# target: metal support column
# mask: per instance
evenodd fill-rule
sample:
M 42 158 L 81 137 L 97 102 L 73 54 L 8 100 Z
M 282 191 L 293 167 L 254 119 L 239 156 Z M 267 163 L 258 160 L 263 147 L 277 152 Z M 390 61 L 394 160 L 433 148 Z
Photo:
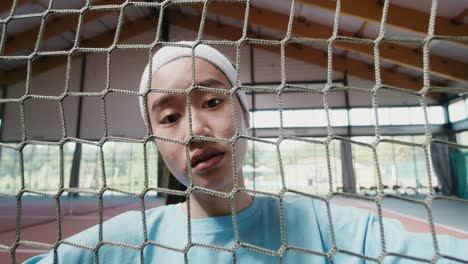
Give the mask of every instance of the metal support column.
M 352 150 L 351 143 L 345 141 L 341 141 L 340 145 L 342 172 L 343 191 L 350 193 L 356 193 L 356 179 L 353 165 L 352 156 Z M 345 90 L 345 105 L 347 112 L 348 120 L 347 133 L 346 137 L 350 138 L 352 133 L 350 122 L 350 116 L 349 109 L 350 111 L 349 92 Z M 344 73 L 344 86 L 348 86 L 348 73 L 346 70 Z
M 75 149 L 73 155 L 69 187 L 72 188 L 79 188 L 79 180 L 80 168 L 82 153 L 82 143 L 75 143 Z M 79 139 L 81 136 L 81 122 L 82 116 L 83 100 L 82 96 L 78 96 L 78 100 L 77 119 L 76 124 L 75 137 Z M 80 83 L 79 92 L 84 92 L 85 79 L 86 75 L 87 57 L 84 53 L 81 58 L 81 64 Z M 70 193 L 70 197 L 76 197 L 80 195 L 77 193 Z

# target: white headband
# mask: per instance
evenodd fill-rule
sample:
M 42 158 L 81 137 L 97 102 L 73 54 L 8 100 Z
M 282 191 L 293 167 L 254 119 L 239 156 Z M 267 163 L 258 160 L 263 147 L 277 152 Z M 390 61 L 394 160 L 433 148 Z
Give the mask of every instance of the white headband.
M 222 71 L 229 81 L 232 87 L 235 85 L 237 72 L 231 62 L 221 53 L 213 47 L 203 44 L 198 44 L 195 48 L 195 57 L 203 59 L 218 67 Z M 165 46 L 157 51 L 152 58 L 152 72 L 151 76 L 154 76 L 157 71 L 166 64 L 179 58 L 192 56 L 192 47 L 181 47 Z M 245 92 L 241 90 L 237 90 L 236 93 L 241 106 L 245 113 L 246 118 L 249 119 L 249 109 Z M 149 63 L 143 73 L 140 84 L 140 94 L 143 94 L 146 90 L 149 79 Z M 146 109 L 144 110 L 143 97 L 140 97 L 140 107 L 142 116 L 144 116 Z M 181 41 L 174 44 L 183 44 L 193 46 L 194 42 L 188 41 Z

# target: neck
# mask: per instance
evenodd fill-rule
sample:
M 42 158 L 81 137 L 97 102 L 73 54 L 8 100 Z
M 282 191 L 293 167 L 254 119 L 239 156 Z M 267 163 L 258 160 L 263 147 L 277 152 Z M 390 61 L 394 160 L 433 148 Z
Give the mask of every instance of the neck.
M 190 195 L 190 211 L 192 219 L 198 219 L 203 218 L 224 216 L 231 215 L 232 211 L 229 198 L 223 198 L 215 196 L 202 193 L 194 192 Z M 249 207 L 253 200 L 252 196 L 244 192 L 238 192 L 235 196 L 234 201 L 235 211 L 239 212 Z M 246 187 L 243 180 L 242 173 L 240 173 L 239 182 L 239 187 Z M 181 206 L 186 213 L 187 211 L 187 202 L 183 202 Z M 232 190 L 232 184 L 230 187 L 222 191 L 227 193 Z

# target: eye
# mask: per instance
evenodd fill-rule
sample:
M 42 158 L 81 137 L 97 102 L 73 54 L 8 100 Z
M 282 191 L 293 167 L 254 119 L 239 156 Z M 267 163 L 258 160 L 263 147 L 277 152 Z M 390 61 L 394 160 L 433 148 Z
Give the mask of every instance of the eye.
M 178 114 L 172 114 L 165 116 L 161 121 L 160 123 L 163 124 L 171 124 L 177 121 L 180 117 L 180 115 Z
M 212 108 L 217 106 L 222 103 L 222 100 L 217 98 L 212 98 L 214 99 L 211 99 L 207 101 L 206 102 L 203 106 L 205 108 Z

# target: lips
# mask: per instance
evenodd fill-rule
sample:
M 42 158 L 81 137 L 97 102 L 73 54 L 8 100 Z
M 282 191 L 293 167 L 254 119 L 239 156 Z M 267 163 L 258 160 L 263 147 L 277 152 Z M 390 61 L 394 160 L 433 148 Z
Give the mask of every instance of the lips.
M 193 154 L 191 158 L 191 163 L 192 169 L 196 171 L 197 172 L 203 172 L 215 167 L 219 164 L 220 164 L 224 157 L 225 152 L 221 150 L 214 148 L 205 148 L 197 150 L 193 153 Z

